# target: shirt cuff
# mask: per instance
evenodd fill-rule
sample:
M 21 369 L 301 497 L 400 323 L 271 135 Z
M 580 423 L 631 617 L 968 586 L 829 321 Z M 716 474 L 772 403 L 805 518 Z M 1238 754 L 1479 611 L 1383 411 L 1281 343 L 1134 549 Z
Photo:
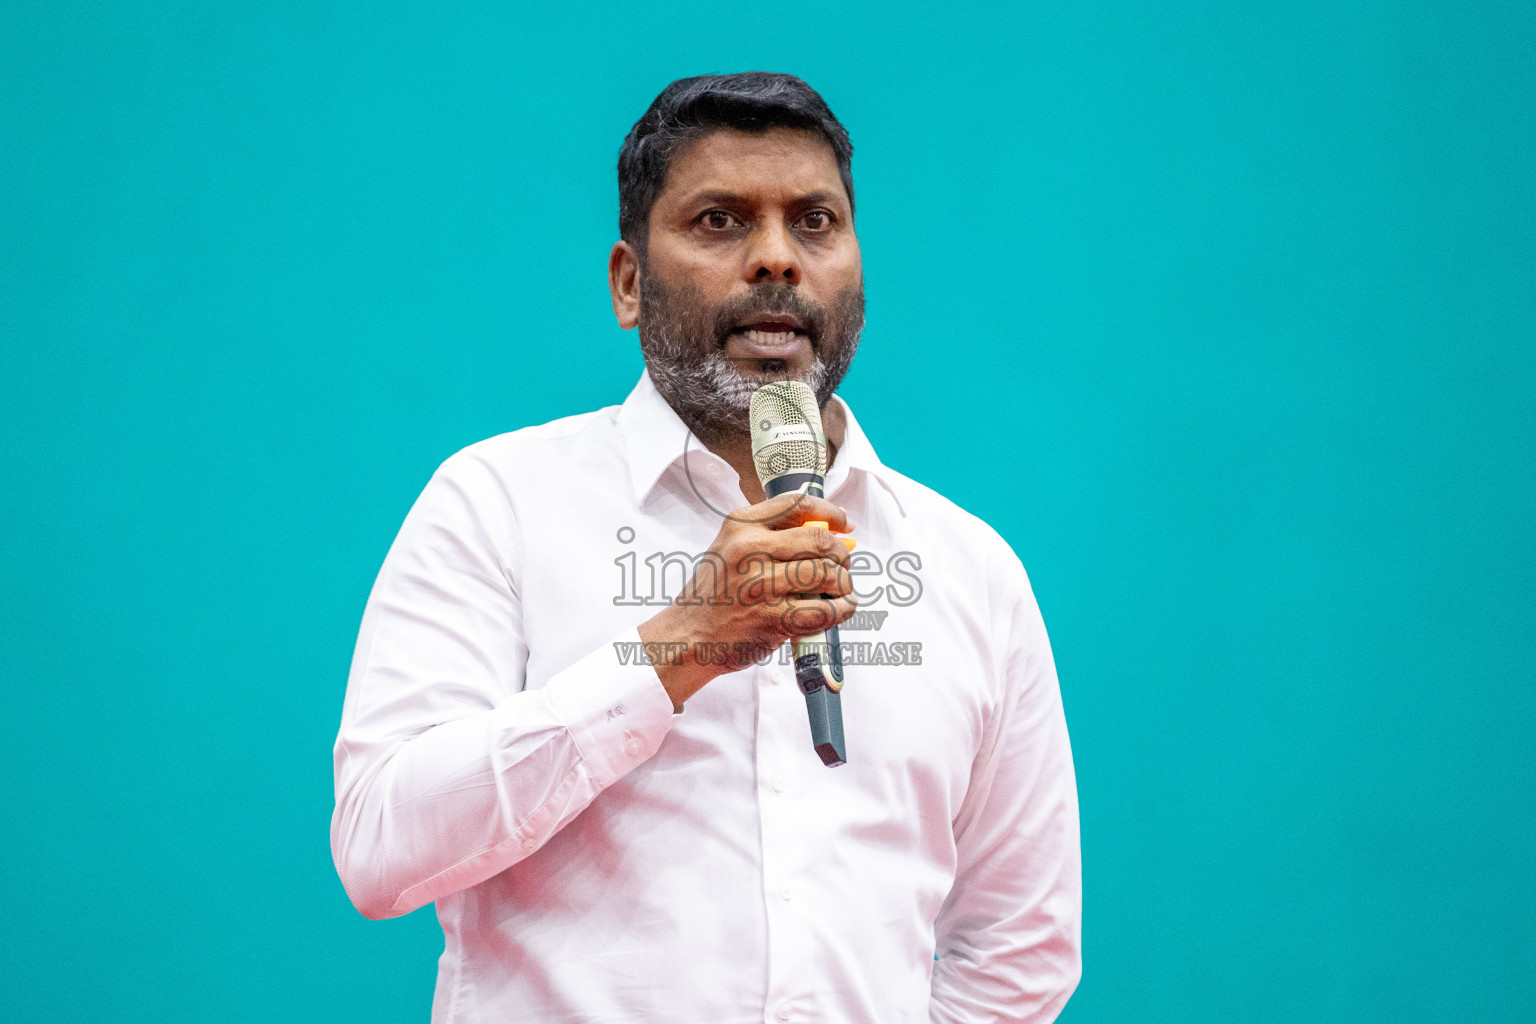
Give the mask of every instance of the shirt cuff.
M 674 717 L 672 702 L 649 659 L 624 656 L 644 649 L 637 630 L 631 628 L 551 678 L 544 688 L 556 719 L 569 731 L 598 788 L 605 788 L 656 753 Z

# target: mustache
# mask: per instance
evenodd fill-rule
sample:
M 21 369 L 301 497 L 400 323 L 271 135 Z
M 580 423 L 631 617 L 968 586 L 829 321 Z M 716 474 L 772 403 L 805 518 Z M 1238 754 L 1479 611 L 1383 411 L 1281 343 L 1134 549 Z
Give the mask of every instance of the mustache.
M 717 347 L 723 347 L 730 334 L 753 316 L 791 316 L 801 320 L 814 351 L 818 349 L 827 315 L 824 308 L 801 297 L 794 286 L 786 282 L 771 282 L 755 286 L 749 294 L 727 301 L 715 312 L 714 329 Z

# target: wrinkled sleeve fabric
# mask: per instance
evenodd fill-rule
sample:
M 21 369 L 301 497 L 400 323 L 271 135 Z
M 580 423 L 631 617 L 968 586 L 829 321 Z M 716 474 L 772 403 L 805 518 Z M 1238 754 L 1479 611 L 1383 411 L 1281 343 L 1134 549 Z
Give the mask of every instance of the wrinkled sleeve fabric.
M 532 690 L 524 689 L 527 654 L 515 568 L 519 539 L 514 507 L 505 482 L 485 460 L 467 449 L 440 466 L 407 517 L 370 593 L 349 677 L 342 724 L 334 750 L 336 803 L 331 830 L 332 853 L 345 889 L 359 911 L 372 919 L 398 916 L 493 876 L 533 853 L 607 787 L 654 753 L 670 727 L 674 708 L 651 666 L 618 664 L 611 641 L 640 641 L 634 630 L 615 636 Z
M 955 882 L 936 923 L 937 957 L 933 974 L 930 1017 L 933 1024 L 981 1024 L 985 1022 L 1048 1022 L 1054 1020 L 1076 987 L 1081 971 L 1081 880 L 1078 806 L 1073 765 L 1054 662 L 1045 628 L 1022 566 L 1010 555 L 994 635 L 1008 640 L 1000 649 L 1001 690 L 973 768 L 970 786 L 955 822 L 957 861 Z

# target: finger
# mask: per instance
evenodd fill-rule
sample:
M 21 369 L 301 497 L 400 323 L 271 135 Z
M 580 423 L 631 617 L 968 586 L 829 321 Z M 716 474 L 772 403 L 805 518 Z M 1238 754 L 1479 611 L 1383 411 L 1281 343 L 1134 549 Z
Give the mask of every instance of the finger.
M 837 538 L 842 544 L 845 550 L 851 553 L 856 546 L 856 541 L 854 537 L 843 535 L 838 535 Z M 803 526 L 795 529 L 810 528 L 816 528 L 825 531 L 829 531 L 829 524 L 823 521 L 807 520 Z
M 733 510 L 727 518 L 747 523 L 776 523 L 783 518 L 793 509 L 805 503 L 817 500 L 799 491 L 792 491 L 769 498 L 755 504 Z
M 850 549 L 840 542 L 844 539 L 823 527 L 807 524 L 784 530 L 773 531 L 768 535 L 782 544 L 775 546 L 780 550 L 793 549 L 788 555 L 779 559 L 814 557 L 827 558 L 845 565 L 850 559 Z
M 808 526 L 786 530 L 756 529 L 738 539 L 730 557 L 735 558 L 738 573 L 747 571 L 745 564 L 754 559 L 772 562 L 787 562 L 813 558 L 824 558 L 845 565 L 851 560 L 848 549 L 839 542 L 840 538 L 826 530 Z
M 846 510 L 825 499 L 795 492 L 775 497 L 751 507 L 750 511 L 756 520 L 771 529 L 780 530 L 793 528 L 810 521 L 819 521 L 827 524 L 827 528 L 836 533 L 846 533 L 852 530 Z
M 772 585 L 776 599 L 783 599 L 828 593 L 838 596 L 851 591 L 851 575 L 845 584 L 843 577 L 849 575 L 840 566 L 825 559 L 809 558 L 775 564 Z
M 744 575 L 734 598 L 742 605 L 782 605 L 788 600 L 806 595 L 829 594 L 842 597 L 853 592 L 852 576 L 842 565 L 828 559 L 816 558 L 802 558 L 781 562 L 759 562 L 749 575 Z
M 851 574 L 836 562 L 818 558 L 779 563 L 775 567 L 775 596 L 789 598 L 805 594 L 840 596 L 852 593 L 853 588 Z

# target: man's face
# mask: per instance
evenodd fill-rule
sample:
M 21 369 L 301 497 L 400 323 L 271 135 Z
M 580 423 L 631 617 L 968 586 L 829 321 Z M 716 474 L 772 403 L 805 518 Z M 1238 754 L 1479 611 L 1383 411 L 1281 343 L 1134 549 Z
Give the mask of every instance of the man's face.
M 863 324 L 862 262 L 849 203 L 831 147 L 815 133 L 776 128 L 761 134 L 719 129 L 691 143 L 672 160 L 662 191 L 651 210 L 645 258 L 640 260 L 638 322 L 643 353 L 657 388 L 702 439 L 728 431 L 746 432 L 749 399 L 758 386 L 771 380 L 796 379 L 808 383 L 824 406 L 850 365 Z

